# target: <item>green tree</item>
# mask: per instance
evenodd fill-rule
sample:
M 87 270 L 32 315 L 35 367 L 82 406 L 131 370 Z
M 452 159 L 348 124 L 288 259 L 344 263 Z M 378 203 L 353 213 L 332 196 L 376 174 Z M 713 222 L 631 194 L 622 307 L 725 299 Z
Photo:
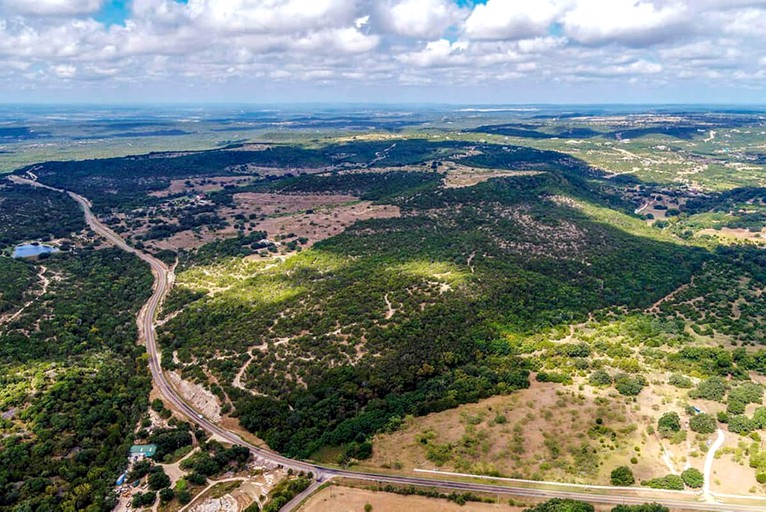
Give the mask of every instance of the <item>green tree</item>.
M 698 469 L 694 468 L 688 468 L 682 472 L 681 477 L 686 485 L 692 488 L 701 488 L 704 483 L 704 476 Z
M 637 396 L 647 384 L 646 380 L 642 375 L 630 376 L 626 374 L 621 374 L 615 377 L 615 387 L 620 394 L 627 396 Z
M 156 491 L 165 488 L 169 487 L 171 483 L 170 479 L 166 473 L 160 467 L 160 471 L 155 471 L 150 474 L 148 478 L 149 489 Z
M 700 413 L 690 417 L 689 426 L 692 431 L 703 434 L 709 434 L 715 432 L 717 428 L 717 420 L 712 416 L 705 413 Z
M 721 402 L 726 394 L 726 385 L 724 380 L 719 377 L 713 377 L 699 383 L 695 389 L 689 392 L 689 397 L 696 399 L 703 399 Z
M 620 466 L 611 471 L 611 484 L 615 486 L 632 486 L 635 482 L 635 478 L 632 471 L 629 467 L 625 466 Z
M 685 486 L 683 479 L 678 475 L 671 475 L 673 474 L 657 478 L 647 481 L 642 482 L 642 485 L 657 489 L 680 490 L 684 490 Z
M 745 415 L 737 415 L 735 416 L 730 416 L 728 423 L 729 431 L 742 435 L 746 435 L 756 429 L 756 425 L 754 421 L 749 418 Z
M 746 403 L 739 400 L 734 399 L 730 397 L 727 406 L 727 413 L 731 415 L 740 415 L 745 413 L 746 407 Z
M 593 372 L 589 377 L 589 383 L 594 386 L 603 387 L 612 385 L 612 378 L 610 374 L 602 369 L 600 369 Z
M 191 501 L 192 497 L 192 496 L 189 490 L 184 489 L 183 490 L 179 490 L 176 494 L 178 498 L 179 503 L 183 505 L 187 504 Z
M 766 407 L 758 407 L 755 411 L 752 419 L 754 423 L 758 429 L 762 429 L 766 428 Z
M 654 504 L 630 505 L 619 505 L 613 508 L 611 512 L 670 512 L 669 508 L 666 507 L 659 504 L 653 503 Z
M 168 488 L 164 488 L 159 491 L 159 497 L 161 502 L 163 503 L 167 503 L 171 501 L 175 497 L 175 493 L 172 489 Z
M 692 381 L 687 377 L 681 374 L 675 373 L 670 376 L 668 383 L 673 386 L 678 388 L 682 388 L 689 389 L 693 387 Z
M 152 401 L 151 406 L 151 408 L 158 413 L 164 410 L 164 405 L 161 399 L 157 398 L 156 398 Z
M 580 501 L 569 499 L 555 498 L 539 504 L 531 508 L 525 509 L 524 512 L 594 512 L 595 510 L 593 505 Z
M 669 412 L 662 415 L 658 421 L 658 431 L 662 437 L 668 438 L 672 436 L 674 432 L 680 431 L 681 427 L 681 423 L 680 416 L 675 412 Z

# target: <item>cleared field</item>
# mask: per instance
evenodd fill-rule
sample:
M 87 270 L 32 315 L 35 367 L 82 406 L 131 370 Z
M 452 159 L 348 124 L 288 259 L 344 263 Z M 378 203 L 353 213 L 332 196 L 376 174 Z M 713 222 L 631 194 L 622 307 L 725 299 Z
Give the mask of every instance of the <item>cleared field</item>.
M 200 178 L 180 179 L 172 180 L 170 186 L 163 190 L 151 193 L 150 195 L 156 197 L 167 197 L 171 195 L 185 193 L 201 193 L 221 190 L 226 186 L 240 186 L 245 185 L 253 181 L 253 176 L 217 176 L 219 177 Z
M 540 174 L 538 171 L 514 171 L 492 170 L 469 167 L 457 164 L 448 160 L 440 170 L 446 173 L 443 185 L 447 188 L 455 188 L 470 187 L 494 178 L 500 178 L 512 176 L 530 176 Z
M 371 505 L 374 512 L 399 512 L 407 510 L 422 512 L 464 512 L 468 511 L 485 512 L 502 510 L 508 512 L 521 512 L 523 507 L 510 506 L 506 503 L 495 504 L 481 503 L 469 503 L 462 506 L 447 500 L 415 496 L 407 496 L 377 491 L 348 487 L 343 487 L 331 485 L 311 496 L 299 510 L 301 512 L 363 512 L 367 504 Z
M 234 198 L 237 208 L 250 212 L 256 212 L 262 215 L 277 215 L 298 212 L 324 206 L 335 206 L 359 201 L 358 197 L 346 194 L 273 194 L 265 193 L 246 192 L 238 194 L 234 194 Z
M 659 386 L 651 392 L 644 392 L 635 402 L 612 391 L 532 381 L 531 387 L 508 396 L 498 396 L 425 417 L 408 419 L 401 431 L 375 436 L 373 456 L 368 462 L 372 466 L 404 469 L 436 469 L 477 474 L 502 475 L 525 479 L 609 485 L 611 470 L 618 466 L 630 466 L 638 482 L 683 470 L 686 465 L 701 467 L 704 455 L 690 456 L 693 449 L 691 442 L 672 443 L 646 431 L 664 411 L 679 410 L 677 391 L 667 386 Z

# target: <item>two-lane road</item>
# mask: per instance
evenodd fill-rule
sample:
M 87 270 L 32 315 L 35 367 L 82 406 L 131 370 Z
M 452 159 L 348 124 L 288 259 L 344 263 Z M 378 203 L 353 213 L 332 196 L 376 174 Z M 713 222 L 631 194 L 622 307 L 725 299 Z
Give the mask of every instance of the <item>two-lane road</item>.
M 338 477 L 367 481 L 371 483 L 392 485 L 433 487 L 463 492 L 483 492 L 495 495 L 527 497 L 540 499 L 569 498 L 608 505 L 625 504 L 640 504 L 650 501 L 658 501 L 657 495 L 642 488 L 608 490 L 584 487 L 579 491 L 550 489 L 557 487 L 555 483 L 541 481 L 539 487 L 512 485 L 482 484 L 469 481 L 389 475 L 353 471 L 326 467 L 288 458 L 265 448 L 256 446 L 207 419 L 182 399 L 163 373 L 156 344 L 155 319 L 158 310 L 172 283 L 173 275 L 167 265 L 153 256 L 129 246 L 121 237 L 97 219 L 92 212 L 90 201 L 75 193 L 49 187 L 36 181 L 12 175 L 13 182 L 46 188 L 66 193 L 82 207 L 86 221 L 92 230 L 117 247 L 134 254 L 150 265 L 155 278 L 153 293 L 139 314 L 138 323 L 142 338 L 146 344 L 150 369 L 154 383 L 165 399 L 192 422 L 209 432 L 231 443 L 248 447 L 257 458 L 295 470 L 313 472 L 319 482 Z M 762 505 L 757 506 L 713 503 L 706 503 L 690 500 L 688 494 L 669 492 L 664 493 L 669 497 L 658 500 L 667 506 L 685 510 L 720 512 L 763 512 L 766 508 Z M 299 505 L 300 498 L 286 504 L 282 511 L 290 511 Z

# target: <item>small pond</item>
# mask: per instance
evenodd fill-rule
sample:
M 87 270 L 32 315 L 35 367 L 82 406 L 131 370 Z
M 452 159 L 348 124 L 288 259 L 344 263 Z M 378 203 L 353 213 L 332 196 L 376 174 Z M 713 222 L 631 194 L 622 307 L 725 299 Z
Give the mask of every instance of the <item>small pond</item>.
M 22 244 L 15 247 L 12 256 L 15 258 L 24 258 L 38 256 L 42 254 L 58 252 L 60 250 L 55 247 L 47 245 L 30 243 L 31 244 Z

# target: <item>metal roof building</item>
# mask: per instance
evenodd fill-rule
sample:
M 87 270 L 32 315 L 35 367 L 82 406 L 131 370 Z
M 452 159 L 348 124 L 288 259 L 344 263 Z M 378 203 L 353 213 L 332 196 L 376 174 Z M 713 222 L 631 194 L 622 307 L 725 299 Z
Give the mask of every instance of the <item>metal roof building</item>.
M 148 444 L 146 445 L 135 445 L 131 446 L 130 451 L 130 457 L 134 458 L 148 457 L 147 458 L 153 457 L 156 452 L 157 448 L 156 444 Z

